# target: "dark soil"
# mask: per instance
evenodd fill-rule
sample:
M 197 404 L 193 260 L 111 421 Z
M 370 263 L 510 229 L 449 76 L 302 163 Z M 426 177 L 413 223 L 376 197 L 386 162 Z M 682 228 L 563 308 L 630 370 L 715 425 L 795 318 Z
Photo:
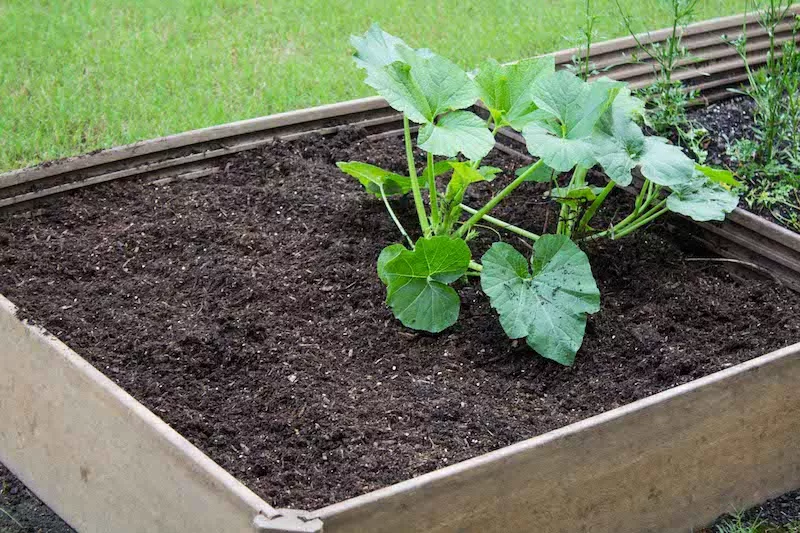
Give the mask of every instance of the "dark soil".
M 751 99 L 743 97 L 721 101 L 706 107 L 698 107 L 690 113 L 690 118 L 694 119 L 708 131 L 709 142 L 706 148 L 708 152 L 708 158 L 707 163 L 713 166 L 720 166 L 735 170 L 739 166 L 727 153 L 728 146 L 740 139 L 753 139 L 755 135 L 752 129 L 754 125 L 753 116 L 754 105 Z
M 273 505 L 316 508 L 469 458 L 605 411 L 793 343 L 800 338 L 800 296 L 766 281 L 739 282 L 713 262 L 685 262 L 684 239 L 660 227 L 588 250 L 602 294 L 602 311 L 589 320 L 585 342 L 572 369 L 539 358 L 523 345 L 508 340 L 476 282 L 461 286 L 462 307 L 460 323 L 436 337 L 404 329 L 383 305 L 384 289 L 375 273 L 375 259 L 382 248 L 399 237 L 381 202 L 364 194 L 359 184 L 335 169 L 336 160 L 362 160 L 403 172 L 404 152 L 399 139 L 372 141 L 353 131 L 335 137 L 279 144 L 233 157 L 219 176 L 161 186 L 133 182 L 111 183 L 62 197 L 32 215 L 11 217 L 0 224 L 0 291 L 20 306 L 22 315 L 41 323 Z M 552 219 L 533 184 L 497 209 L 496 214 L 538 232 Z M 466 202 L 479 204 L 508 177 L 476 188 Z M 410 228 L 414 209 L 400 200 L 395 206 Z M 520 163 L 499 155 L 489 162 L 510 171 Z M 474 245 L 477 257 L 488 241 L 480 237 Z
M 74 530 L 65 523 L 9 472 L 4 466 L 0 463 L 0 533 L 74 533 Z
M 759 533 L 797 533 L 800 529 L 800 491 L 794 491 L 768 501 L 745 512 L 740 515 L 742 523 L 751 526 L 755 524 L 761 524 L 762 528 L 758 529 Z M 721 525 L 730 523 L 734 519 L 729 515 L 721 518 L 706 531 L 710 533 L 717 531 L 716 527 Z

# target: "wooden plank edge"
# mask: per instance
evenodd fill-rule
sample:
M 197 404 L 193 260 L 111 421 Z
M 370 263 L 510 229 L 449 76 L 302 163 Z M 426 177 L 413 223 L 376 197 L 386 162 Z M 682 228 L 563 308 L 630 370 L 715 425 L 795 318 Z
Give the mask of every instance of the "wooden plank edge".
M 748 249 L 767 259 L 784 267 L 789 270 L 797 273 L 798 279 L 800 279 L 800 255 L 776 242 L 768 239 L 758 238 L 761 236 L 748 229 L 731 222 L 719 224 L 702 222 L 694 224 L 706 231 L 713 233 L 726 240 Z
M 241 135 L 289 125 L 293 125 L 339 117 L 350 114 L 386 108 L 388 106 L 382 97 L 369 97 L 359 99 L 291 111 L 204 128 L 115 147 L 100 151 L 96 153 L 78 156 L 0 174 L 0 187 L 44 178 L 71 171 L 79 170 L 142 155 L 183 147 L 198 143 L 222 139 L 235 135 Z
M 769 220 L 740 208 L 737 208 L 727 217 L 732 221 L 757 233 L 770 240 L 776 241 L 781 245 L 791 249 L 800 253 L 800 234 L 794 232 Z
M 682 45 L 686 47 L 690 56 L 705 56 L 707 51 L 719 48 L 723 45 L 735 51 L 723 38 L 734 39 L 742 35 L 741 26 L 733 32 L 712 32 L 708 34 L 699 34 L 693 39 L 682 41 Z M 613 69 L 629 63 L 634 54 L 639 55 L 642 63 L 653 65 L 654 61 L 648 56 L 639 52 L 638 45 L 628 49 L 622 49 L 602 54 L 592 53 L 590 57 L 592 63 L 596 69 Z M 764 41 L 769 42 L 768 32 L 758 23 L 753 23 L 747 28 L 748 46 L 763 46 Z M 791 39 L 794 22 L 788 21 L 779 24 L 776 28 L 776 37 L 781 38 L 784 42 Z M 686 64 L 692 60 L 686 59 L 681 61 L 681 64 Z
M 16 316 L 16 307 L 0 294 L 0 369 L 0 461 L 44 502 L 78 531 L 159 532 L 257 532 L 253 519 L 260 514 L 264 520 L 280 517 L 282 513 L 268 505 L 159 418 L 60 341 L 40 328 L 21 322 Z
M 228 156 L 244 151 L 261 147 L 277 140 L 288 141 L 315 134 L 326 135 L 334 133 L 343 128 L 375 126 L 373 125 L 389 126 L 401 120 L 397 117 L 386 117 L 379 119 L 373 119 L 360 122 L 290 133 L 283 133 L 279 131 L 240 143 L 234 143 L 225 147 L 139 165 L 129 168 L 98 175 L 85 179 L 37 189 L 32 191 L 0 199 L 0 209 L 27 203 L 50 196 L 58 195 L 70 191 L 122 178 L 144 176 L 158 171 L 175 167 L 175 171 L 166 173 L 167 178 L 180 173 L 182 168 L 193 163 L 201 162 Z
M 750 24 L 758 22 L 758 15 L 754 13 L 748 13 L 746 17 L 742 14 L 738 14 L 701 21 L 688 25 L 682 32 L 683 38 L 713 32 L 723 32 L 727 30 L 740 30 L 744 22 Z M 610 53 L 626 49 L 635 49 L 637 45 L 636 40 L 629 35 L 599 43 L 591 48 L 594 56 Z M 649 44 L 665 40 L 671 33 L 670 27 L 658 30 L 637 34 L 637 38 L 644 44 Z M 549 54 L 554 56 L 557 63 L 569 63 L 573 56 L 580 55 L 581 51 L 580 47 L 575 47 Z M 800 13 L 800 4 L 795 4 L 790 9 L 788 17 Z
M 800 433 L 800 403 L 794 391 L 800 375 L 800 344 L 796 344 L 568 426 L 434 472 L 321 509 L 312 514 L 324 521 L 326 533 L 345 531 L 415 531 L 424 532 L 465 531 L 498 532 L 531 528 L 550 533 L 597 530 L 617 533 L 647 531 L 683 531 L 703 526 L 733 508 L 745 508 L 800 486 L 800 448 L 793 439 Z

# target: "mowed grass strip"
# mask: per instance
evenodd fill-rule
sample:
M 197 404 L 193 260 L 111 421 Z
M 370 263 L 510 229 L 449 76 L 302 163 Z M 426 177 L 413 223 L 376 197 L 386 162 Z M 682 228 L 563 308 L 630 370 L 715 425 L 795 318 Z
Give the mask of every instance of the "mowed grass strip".
M 350 57 L 349 34 L 364 32 L 372 22 L 378 22 L 388 31 L 403 37 L 412 46 L 426 46 L 471 68 L 490 55 L 501 62 L 570 47 L 577 32 L 583 0 L 532 1 L 498 0 L 477 2 L 408 0 L 403 2 L 327 0 L 271 0 L 5 0 L 0 2 L 0 171 L 134 141 L 247 118 L 370 95 Z M 661 0 L 622 0 L 642 30 L 663 27 L 668 19 Z M 601 17 L 598 26 L 600 40 L 624 35 L 613 0 L 593 0 Z M 743 0 L 701 0 L 697 19 L 702 19 L 742 12 Z

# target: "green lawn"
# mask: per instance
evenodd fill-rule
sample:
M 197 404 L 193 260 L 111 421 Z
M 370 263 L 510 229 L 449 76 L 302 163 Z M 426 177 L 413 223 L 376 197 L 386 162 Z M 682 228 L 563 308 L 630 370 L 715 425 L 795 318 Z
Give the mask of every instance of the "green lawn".
M 12 169 L 42 161 L 143 139 L 288 110 L 370 95 L 350 59 L 349 34 L 363 32 L 375 20 L 413 45 L 429 47 L 470 67 L 488 55 L 503 61 L 565 48 L 576 31 L 574 21 L 583 0 L 535 1 L 497 0 L 478 2 L 408 0 L 404 2 L 321 0 L 44 0 L 0 0 L 0 170 Z M 665 14 L 658 0 L 622 0 L 644 29 L 664 26 Z M 597 11 L 603 15 L 599 25 L 601 39 L 623 35 L 613 0 L 595 0 Z M 698 19 L 741 12 L 743 0 L 701 0 Z

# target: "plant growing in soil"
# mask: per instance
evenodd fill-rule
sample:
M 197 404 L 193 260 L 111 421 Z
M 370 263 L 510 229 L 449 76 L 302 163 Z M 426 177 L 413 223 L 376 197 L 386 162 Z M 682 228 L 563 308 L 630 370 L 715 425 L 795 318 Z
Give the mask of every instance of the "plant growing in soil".
M 598 73 L 596 66 L 591 60 L 591 49 L 597 36 L 597 32 L 595 26 L 600 17 L 593 11 L 591 0 L 585 0 L 582 15 L 584 20 L 582 25 L 579 29 L 579 35 L 577 39 L 577 53 L 573 55 L 571 64 L 567 66 L 568 69 L 585 81 L 589 79 L 589 77 Z
M 682 43 L 682 32 L 694 15 L 699 0 L 661 0 L 667 9 L 671 22 L 671 31 L 664 43 L 657 42 L 650 44 L 643 43 L 635 31 L 632 18 L 625 11 L 618 0 L 615 0 L 624 25 L 637 44 L 639 51 L 651 60 L 656 76 L 656 82 L 636 93 L 646 101 L 648 111 L 646 117 L 647 124 L 659 135 L 668 136 L 675 133 L 680 144 L 689 149 L 702 164 L 707 156 L 703 146 L 707 131 L 687 117 L 687 109 L 691 101 L 699 97 L 696 91 L 687 90 L 681 81 L 673 78 L 677 71 L 686 63 L 690 63 L 693 59 L 687 49 Z
M 765 0 L 752 4 L 760 14 L 759 21 L 770 37 L 765 67 L 757 70 L 752 68 L 746 52 L 747 38 L 745 25 L 740 38 L 727 41 L 735 47 L 744 62 L 748 77 L 748 87 L 736 91 L 750 98 L 754 103 L 755 139 L 741 139 L 729 147 L 729 154 L 742 165 L 738 172 L 748 177 L 748 190 L 746 200 L 750 206 L 756 205 L 769 209 L 775 218 L 800 232 L 800 200 L 797 190 L 800 185 L 800 95 L 800 52 L 796 44 L 797 33 L 800 28 L 800 18 L 796 21 L 791 40 L 781 45 L 775 40 L 779 25 L 784 21 L 792 4 L 790 0 Z
M 659 137 L 646 136 L 637 122 L 644 114 L 644 102 L 632 96 L 625 84 L 605 78 L 589 83 L 566 71 L 556 72 L 553 57 L 534 58 L 503 66 L 490 58 L 472 76 L 450 61 L 426 49 L 414 49 L 375 25 L 365 35 L 352 38 L 356 64 L 367 72 L 366 82 L 403 115 L 408 176 L 361 162 L 341 162 L 337 165 L 382 201 L 406 243 L 387 246 L 377 259 L 378 276 L 387 287 L 387 303 L 403 325 L 436 334 L 457 322 L 461 300 L 452 285 L 470 276 L 480 276 L 481 286 L 499 316 L 500 323 L 511 339 L 523 339 L 542 356 L 570 366 L 583 339 L 587 315 L 599 311 L 600 297 L 587 256 L 578 245 L 590 240 L 623 238 L 671 210 L 698 220 L 720 220 L 736 206 L 738 198 L 727 188 L 732 179 L 729 173 L 697 165 L 678 148 Z M 463 204 L 466 188 L 477 182 L 495 180 L 500 170 L 480 163 L 495 146 L 495 136 L 501 127 L 521 132 L 536 162 L 522 169 L 481 208 Z M 550 184 L 546 197 L 561 208 L 554 234 L 539 235 L 489 215 L 492 209 L 527 181 Z M 529 259 L 506 242 L 495 242 L 477 263 L 468 244 L 481 220 L 532 241 L 533 255 Z M 644 181 L 630 214 L 601 228 L 594 228 L 596 215 L 613 189 L 632 185 L 636 168 Z M 408 232 L 394 212 L 389 196 L 411 193 L 420 228 Z M 419 172 L 416 167 L 410 122 L 420 124 L 416 146 L 426 153 L 426 166 Z M 602 187 L 587 183 L 587 172 L 598 164 L 610 179 Z M 490 116 L 485 120 L 469 109 L 480 99 Z M 442 191 L 437 181 L 448 181 Z

